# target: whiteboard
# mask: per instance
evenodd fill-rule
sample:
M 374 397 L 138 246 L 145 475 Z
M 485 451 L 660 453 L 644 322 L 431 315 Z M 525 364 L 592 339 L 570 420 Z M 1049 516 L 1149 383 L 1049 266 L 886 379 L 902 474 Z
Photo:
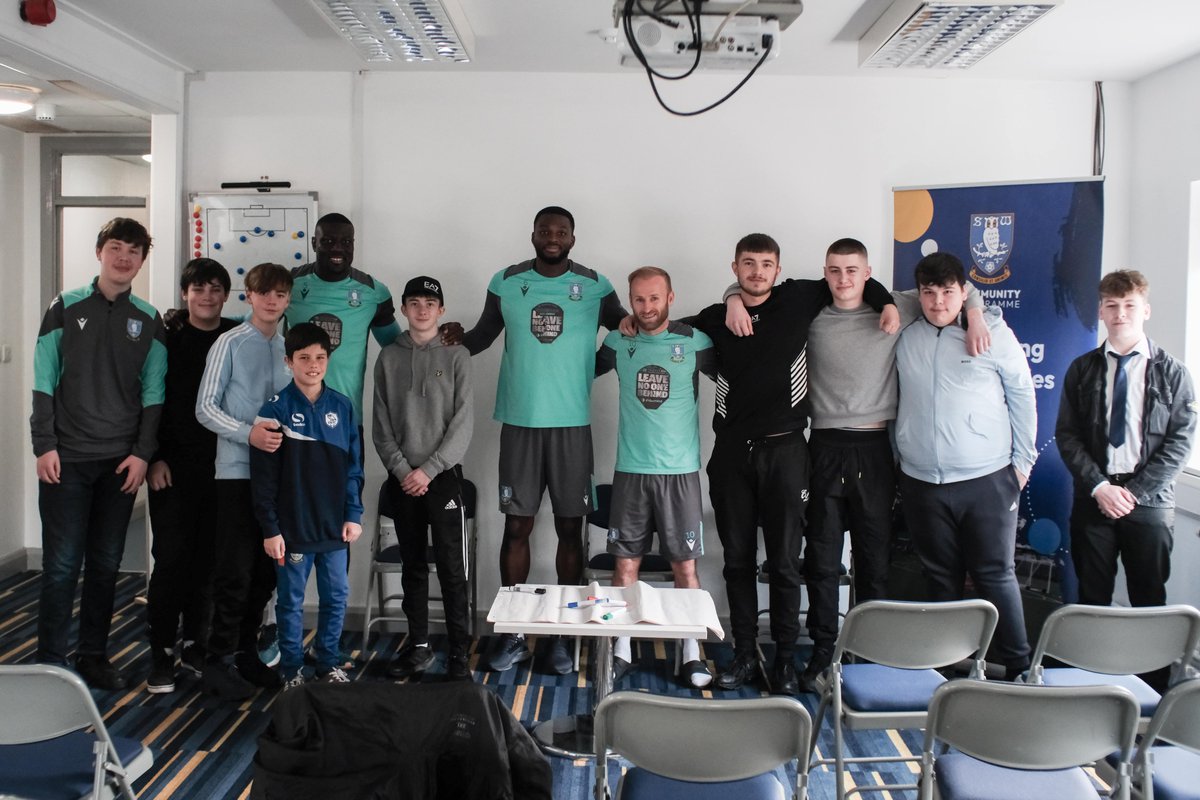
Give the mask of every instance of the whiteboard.
M 189 193 L 187 226 L 188 258 L 207 257 L 220 262 L 230 273 L 233 288 L 223 316 L 237 318 L 249 310 L 245 304 L 244 276 L 255 265 L 266 262 L 278 263 L 290 269 L 313 261 L 311 245 L 312 231 L 318 218 L 317 192 L 260 192 L 223 191 Z

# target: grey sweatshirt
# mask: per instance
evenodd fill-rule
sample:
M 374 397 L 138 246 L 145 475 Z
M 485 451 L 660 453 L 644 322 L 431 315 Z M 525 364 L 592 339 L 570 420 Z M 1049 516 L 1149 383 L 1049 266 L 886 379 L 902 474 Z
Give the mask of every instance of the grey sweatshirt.
M 460 463 L 465 455 L 473 431 L 473 401 L 470 355 L 464 346 L 442 346 L 439 336 L 424 345 L 416 345 L 407 331 L 380 352 L 374 371 L 373 440 L 381 460 L 390 473 L 401 479 L 418 467 L 431 478 Z
M 900 336 L 886 334 L 879 329 L 879 313 L 865 304 L 855 309 L 844 310 L 830 304 L 810 324 L 808 346 L 808 363 L 812 380 L 808 386 L 812 408 L 812 428 L 817 429 L 861 427 L 895 419 L 898 405 L 898 391 L 894 356 Z M 903 328 L 922 315 L 917 289 L 892 292 Z M 979 294 L 968 281 L 964 309 L 981 308 L 983 304 Z

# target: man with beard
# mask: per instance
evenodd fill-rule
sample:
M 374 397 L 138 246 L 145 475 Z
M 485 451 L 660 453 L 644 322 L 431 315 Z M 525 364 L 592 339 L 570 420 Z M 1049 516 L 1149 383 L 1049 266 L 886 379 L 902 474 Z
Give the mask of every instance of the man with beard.
M 615 556 L 614 586 L 630 586 L 637 581 L 642 558 L 649 552 L 657 530 L 661 554 L 670 561 L 676 588 L 700 588 L 695 560 L 703 554 L 703 509 L 699 475 L 700 457 L 698 393 L 699 373 L 715 377 L 715 356 L 710 338 L 691 326 L 668 319 L 674 297 L 668 272 L 651 266 L 636 269 L 629 277 L 629 297 L 639 330 L 631 337 L 616 331 L 609 333 L 597 355 L 597 376 L 615 368 L 620 382 L 618 444 L 607 550 Z M 709 686 L 713 677 L 700 657 L 697 639 L 684 639 L 681 676 L 688 689 Z M 614 653 L 614 683 L 632 668 L 630 636 L 617 637 Z
M 558 540 L 556 559 L 557 580 L 562 585 L 579 585 L 583 571 L 582 522 L 592 507 L 592 448 L 590 422 L 590 394 L 595 365 L 595 335 L 600 324 L 614 330 L 626 314 L 608 279 L 568 258 L 575 241 L 573 215 L 563 207 L 551 206 L 536 213 L 531 238 L 536 257 L 497 272 L 489 283 L 484 309 L 475 327 L 464 335 L 458 322 L 442 326 L 446 343 L 463 343 L 473 355 L 489 347 L 502 331 L 506 331 L 494 417 L 503 424 L 500 443 L 499 488 L 500 509 L 506 516 L 500 559 L 501 582 L 505 587 L 527 581 L 530 568 L 530 538 L 543 493 L 549 488 Z M 504 671 L 530 656 L 521 634 L 504 634 L 488 662 L 493 670 Z M 564 639 L 555 638 L 549 658 L 550 669 L 559 674 L 571 672 L 573 660 Z

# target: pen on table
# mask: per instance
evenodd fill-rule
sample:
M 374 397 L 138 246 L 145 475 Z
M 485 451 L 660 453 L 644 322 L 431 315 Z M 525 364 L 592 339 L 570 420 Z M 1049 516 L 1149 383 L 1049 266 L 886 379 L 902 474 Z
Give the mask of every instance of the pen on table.
M 564 605 L 563 608 L 573 609 L 597 606 L 606 607 L 622 607 L 626 606 L 626 601 L 613 601 L 606 598 L 596 598 L 583 601 L 573 601 Z
M 505 588 L 506 591 L 541 595 L 546 593 L 546 588 L 542 587 L 514 586 Z
M 605 621 L 613 620 L 615 613 L 625 612 L 624 608 L 620 608 L 613 612 L 609 612 L 602 615 L 601 620 Z

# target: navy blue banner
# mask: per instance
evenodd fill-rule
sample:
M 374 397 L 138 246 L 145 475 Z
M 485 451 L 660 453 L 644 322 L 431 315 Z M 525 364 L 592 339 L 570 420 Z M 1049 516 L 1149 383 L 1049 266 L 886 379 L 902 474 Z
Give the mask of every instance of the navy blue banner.
M 1097 346 L 1098 283 L 1100 278 L 1103 219 L 1103 182 L 1095 180 L 895 190 L 894 286 L 899 289 L 914 288 L 913 268 L 924 255 L 941 250 L 961 257 L 971 281 L 989 306 L 998 306 L 1027 354 L 1037 395 L 1039 457 L 1022 497 L 1018 535 L 1017 572 L 1023 585 L 1051 594 L 1058 583 L 1063 601 L 1072 602 L 1077 598 L 1077 586 L 1070 560 L 1068 526 L 1072 492 L 1071 479 L 1053 441 L 1062 380 L 1072 359 Z

